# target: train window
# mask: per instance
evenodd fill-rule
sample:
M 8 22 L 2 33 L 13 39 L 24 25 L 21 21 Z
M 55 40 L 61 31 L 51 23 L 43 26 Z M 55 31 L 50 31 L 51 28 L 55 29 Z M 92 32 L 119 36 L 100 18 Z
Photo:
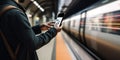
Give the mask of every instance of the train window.
M 73 20 L 73 27 L 75 27 L 76 20 Z
M 119 34 L 120 36 L 120 11 L 115 11 L 113 12 L 112 12 L 104 14 L 103 19 L 104 17 L 103 23 L 102 21 L 103 25 L 104 28 L 101 28 L 103 32 L 106 32 L 115 34 Z
M 119 55 L 120 57 L 120 35 L 119 37 L 120 33 L 120 0 L 113 0 L 115 1 L 111 0 L 114 2 L 110 2 L 95 8 L 93 8 L 87 11 L 86 25 L 85 36 L 87 44 L 88 47 L 93 51 L 98 53 L 103 59 L 104 60 L 118 60 L 120 59 Z M 105 51 L 107 52 L 102 52 Z
M 81 15 L 81 19 L 80 23 L 81 27 L 81 32 L 83 32 L 84 26 L 85 28 L 84 23 L 85 17 L 85 13 L 82 13 Z
M 100 7 L 94 9 L 89 11 L 88 14 L 88 20 L 90 20 L 86 22 L 89 22 L 87 24 L 87 28 L 88 26 L 89 30 L 94 30 L 103 32 L 116 34 L 120 35 L 120 10 L 119 5 L 120 7 L 120 1 L 115 1 L 113 2 Z

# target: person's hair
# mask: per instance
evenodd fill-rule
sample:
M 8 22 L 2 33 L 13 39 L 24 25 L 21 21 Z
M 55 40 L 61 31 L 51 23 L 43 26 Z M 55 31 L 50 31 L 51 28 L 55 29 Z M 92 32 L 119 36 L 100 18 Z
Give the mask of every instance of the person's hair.
M 21 3 L 24 3 L 25 0 L 17 0 Z
M 25 0 L 18 0 L 18 2 L 23 3 L 24 3 Z M 12 0 L 14 1 L 16 0 Z

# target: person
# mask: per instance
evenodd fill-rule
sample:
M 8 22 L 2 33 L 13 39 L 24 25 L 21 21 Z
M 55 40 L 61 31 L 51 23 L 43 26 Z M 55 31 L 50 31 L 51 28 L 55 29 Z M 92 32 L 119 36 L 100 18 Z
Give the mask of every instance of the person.
M 9 10 L 2 15 L 2 17 L 0 17 L 0 28 L 4 34 L 7 40 L 13 51 L 14 53 L 17 50 L 16 58 L 16 60 L 38 60 L 37 54 L 36 53 L 36 49 L 38 49 L 48 43 L 52 38 L 56 36 L 56 35 L 61 29 L 61 27 L 53 27 L 47 30 L 49 31 L 46 32 L 36 36 L 36 34 L 40 33 L 41 32 L 40 28 L 44 27 L 43 25 L 41 26 L 38 25 L 38 26 L 31 27 L 28 21 L 28 19 L 25 13 L 25 12 L 24 8 L 17 3 L 18 1 L 17 2 L 13 0 L 0 0 L 0 11 L 6 6 L 11 5 L 16 7 L 20 9 L 14 9 Z M 6 48 L 4 42 L 3 44 L 3 39 L 0 35 L 0 60 L 12 60 L 10 55 Z M 19 0 L 22 2 L 25 0 Z M 18 44 L 19 46 L 19 50 L 16 49 L 18 49 L 17 46 L 18 48 Z M 18 10 L 21 9 L 23 11 Z M 47 54 L 46 52 L 45 54 Z

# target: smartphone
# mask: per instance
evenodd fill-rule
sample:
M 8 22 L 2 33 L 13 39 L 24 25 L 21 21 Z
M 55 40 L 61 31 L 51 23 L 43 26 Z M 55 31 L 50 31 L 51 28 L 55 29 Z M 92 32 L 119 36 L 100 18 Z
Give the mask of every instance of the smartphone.
M 55 22 L 55 25 L 58 25 L 60 27 L 62 24 L 62 17 L 58 17 Z
M 55 22 L 55 25 L 58 25 L 60 27 L 62 24 L 64 13 L 60 13 L 57 18 Z

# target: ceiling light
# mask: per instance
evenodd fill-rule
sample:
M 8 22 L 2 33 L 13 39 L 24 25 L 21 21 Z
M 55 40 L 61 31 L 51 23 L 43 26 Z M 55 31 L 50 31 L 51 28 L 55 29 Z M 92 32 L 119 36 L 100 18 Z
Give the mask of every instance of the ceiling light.
M 31 0 L 33 3 L 34 4 L 43 12 L 45 11 L 35 0 Z

